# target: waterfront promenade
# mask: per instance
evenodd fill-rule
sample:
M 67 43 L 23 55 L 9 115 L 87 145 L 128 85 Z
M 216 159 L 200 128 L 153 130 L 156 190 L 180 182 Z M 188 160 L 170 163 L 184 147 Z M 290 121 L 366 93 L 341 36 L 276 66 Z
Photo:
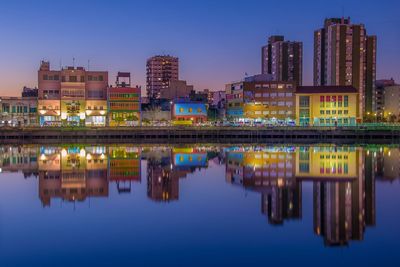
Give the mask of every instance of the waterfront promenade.
M 0 144 L 37 143 L 51 143 L 55 144 L 66 143 L 167 143 L 173 144 L 182 143 L 295 143 L 303 144 L 312 143 L 331 143 L 354 144 L 371 143 L 400 144 L 400 127 L 396 126 L 383 126 L 333 127 L 214 127 L 199 126 L 195 127 L 146 127 L 94 128 L 1 128 L 0 135 Z

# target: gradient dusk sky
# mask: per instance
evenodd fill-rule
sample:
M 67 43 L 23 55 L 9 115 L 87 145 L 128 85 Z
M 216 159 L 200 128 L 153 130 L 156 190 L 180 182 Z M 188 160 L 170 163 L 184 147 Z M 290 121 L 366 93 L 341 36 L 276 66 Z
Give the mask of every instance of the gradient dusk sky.
M 365 23 L 367 30 L 367 34 L 378 36 L 377 69 L 377 79 L 394 77 L 400 83 L 400 0 L 342 0 L 338 1 L 294 0 L 281 1 L 255 0 L 219 0 L 194 0 L 100 1 L 39 1 L 11 1 L 1 0 L 0 5 L 0 95 L 19 95 L 23 86 L 37 86 L 37 72 L 40 60 L 44 59 L 50 61 L 52 68 L 58 69 L 62 66 L 71 65 L 74 57 L 76 64 L 86 67 L 90 59 L 90 70 L 108 70 L 110 74 L 110 83 L 114 83 L 116 71 L 129 71 L 133 74 L 134 84 L 138 84 L 145 88 L 145 64 L 148 57 L 158 54 L 167 54 L 178 56 L 180 60 L 180 79 L 186 80 L 197 89 L 209 88 L 213 90 L 223 90 L 226 83 L 243 78 L 245 73 L 256 74 L 260 72 L 260 60 L 261 46 L 265 44 L 268 36 L 275 34 L 283 35 L 290 40 L 303 41 L 304 49 L 304 85 L 312 84 L 313 31 L 321 27 L 326 17 L 350 16 L 353 23 Z

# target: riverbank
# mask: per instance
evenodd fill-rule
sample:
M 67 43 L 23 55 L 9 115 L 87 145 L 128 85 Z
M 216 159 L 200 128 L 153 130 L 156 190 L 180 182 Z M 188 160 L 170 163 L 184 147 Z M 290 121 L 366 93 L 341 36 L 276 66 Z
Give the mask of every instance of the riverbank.
M 400 130 L 396 127 L 376 127 L 372 128 L 356 127 L 341 128 L 329 127 L 280 127 L 268 128 L 246 127 L 241 128 L 237 127 L 139 127 L 135 128 L 99 128 L 95 129 L 87 128 L 49 128 L 1 129 L 0 134 L 0 143 L 3 144 L 27 143 L 34 144 L 50 143 L 54 144 L 61 143 L 169 143 L 173 144 L 182 143 L 300 143 L 308 144 L 315 143 L 368 144 L 372 143 L 379 144 L 400 144 Z

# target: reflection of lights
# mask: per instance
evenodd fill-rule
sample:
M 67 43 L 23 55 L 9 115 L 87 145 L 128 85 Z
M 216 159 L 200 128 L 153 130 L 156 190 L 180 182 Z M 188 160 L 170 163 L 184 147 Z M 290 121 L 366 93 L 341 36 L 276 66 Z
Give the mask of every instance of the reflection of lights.
M 104 159 L 105 157 L 106 156 L 102 153 L 100 156 L 100 159 Z
M 41 154 L 40 159 L 41 160 L 43 161 L 46 160 L 46 156 L 43 154 Z
M 88 115 L 89 115 L 93 112 L 91 110 L 87 110 L 86 113 Z
M 80 119 L 83 120 L 85 119 L 85 113 L 80 113 Z
M 62 149 L 61 153 L 62 157 L 64 157 L 68 154 L 67 153 L 66 149 Z
M 41 110 L 38 112 L 42 115 L 43 115 L 47 112 L 45 110 Z
M 80 150 L 80 155 L 81 157 L 85 157 L 86 155 L 86 151 L 83 149 Z
M 0 168 L 0 174 L 2 172 L 2 168 Z
M 92 158 L 91 154 L 89 152 L 86 156 L 87 161 L 88 160 L 91 160 Z
M 67 114 L 63 112 L 62 114 L 61 112 L 61 119 L 64 120 L 67 118 Z
M 283 186 L 283 179 L 282 178 L 278 178 L 278 182 L 277 180 L 278 184 L 278 186 L 281 187 Z
M 100 113 L 101 115 L 105 115 L 106 112 L 103 110 L 101 110 Z

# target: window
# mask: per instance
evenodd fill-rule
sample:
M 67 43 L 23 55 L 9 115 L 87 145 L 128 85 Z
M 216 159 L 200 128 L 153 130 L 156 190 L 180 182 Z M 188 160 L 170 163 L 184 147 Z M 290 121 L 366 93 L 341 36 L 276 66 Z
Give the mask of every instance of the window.
M 347 115 L 348 114 L 348 110 L 344 110 L 344 114 Z
M 190 113 L 192 113 L 193 109 L 191 108 L 189 108 L 188 111 Z
M 324 110 L 320 110 L 320 115 L 324 115 Z
M 343 97 L 342 96 L 338 96 L 338 107 L 342 107 Z
M 344 96 L 344 107 L 348 107 L 348 96 Z
M 48 75 L 46 74 L 43 75 L 43 80 L 48 80 Z
M 332 102 L 331 106 L 334 107 L 336 107 L 336 96 L 332 96 Z
M 320 96 L 320 106 L 322 109 L 325 105 L 325 100 L 324 96 Z
M 300 107 L 308 107 L 310 106 L 309 101 L 310 103 L 309 96 L 300 96 L 299 103 L 300 101 Z
M 331 114 L 331 111 L 330 110 L 326 110 L 326 114 L 329 115 Z
M 69 82 L 77 82 L 77 76 L 69 76 Z
M 179 108 L 179 112 L 183 113 L 184 111 L 184 109 L 183 108 Z
M 103 77 L 104 76 L 100 75 L 98 80 L 101 81 L 103 81 Z

